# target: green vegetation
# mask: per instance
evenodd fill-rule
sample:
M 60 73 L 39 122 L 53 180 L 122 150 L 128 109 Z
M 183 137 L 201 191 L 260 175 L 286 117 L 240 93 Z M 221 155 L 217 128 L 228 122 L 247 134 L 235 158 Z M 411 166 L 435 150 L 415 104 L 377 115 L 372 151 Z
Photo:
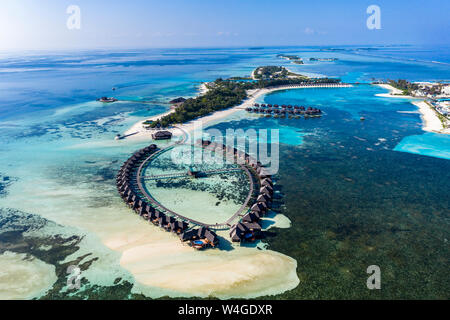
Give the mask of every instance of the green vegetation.
M 172 113 L 161 118 L 151 123 L 149 127 L 156 127 L 159 123 L 162 127 L 166 127 L 171 124 L 186 122 L 206 115 L 241 103 L 241 101 L 247 97 L 245 86 L 244 86 L 239 82 L 217 79 L 214 83 L 209 85 L 209 91 L 204 95 L 194 98 L 188 99 Z
M 303 59 L 296 55 L 288 55 L 280 54 L 276 56 L 278 57 L 290 60 L 292 63 L 297 64 L 303 64 Z
M 412 93 L 412 91 L 416 90 L 420 87 L 418 85 L 410 82 L 406 80 L 400 79 L 396 81 L 394 80 L 389 80 L 389 84 L 395 88 L 402 90 L 404 95 L 411 95 Z
M 316 79 L 312 79 L 304 77 L 289 78 L 285 76 L 284 78 L 279 78 L 265 79 L 253 82 L 245 81 L 240 81 L 224 80 L 220 78 L 211 83 L 207 84 L 209 90 L 206 94 L 193 98 L 189 98 L 172 113 L 154 121 L 143 122 L 153 128 L 158 126 L 158 124 L 162 127 L 166 127 L 172 124 L 187 122 L 194 119 L 205 116 L 214 112 L 235 106 L 241 104 L 243 100 L 247 98 L 246 90 L 266 88 L 288 85 L 311 83 L 339 83 L 339 79 L 320 78 Z
M 261 66 L 263 67 L 258 67 L 254 72 L 254 78 L 257 79 L 280 78 L 284 78 L 287 77 L 288 73 L 287 69 L 281 66 Z
M 286 79 L 290 77 L 295 77 L 304 79 L 308 79 L 307 77 L 291 72 L 287 69 L 285 67 L 279 66 L 264 66 L 256 68 L 253 74 L 255 79 L 263 80 L 272 79 Z
M 230 80 L 236 81 L 240 80 L 251 80 L 253 79 L 249 76 L 245 77 L 241 77 L 237 76 L 235 77 L 231 77 L 226 80 Z

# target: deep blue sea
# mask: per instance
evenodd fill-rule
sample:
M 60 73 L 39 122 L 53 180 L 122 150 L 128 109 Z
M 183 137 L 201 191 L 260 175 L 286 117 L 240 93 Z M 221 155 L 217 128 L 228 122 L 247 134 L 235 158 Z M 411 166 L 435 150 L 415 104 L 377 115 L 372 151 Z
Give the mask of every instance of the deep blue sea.
M 64 268 L 80 256 L 87 274 L 84 288 L 78 297 L 133 298 L 135 277 L 119 265 L 120 256 L 100 227 L 103 222 L 109 233 L 122 228 L 113 222 L 124 212 L 112 213 L 122 203 L 114 187 L 114 176 L 121 162 L 146 142 L 115 143 L 114 136 L 125 131 L 138 120 L 167 111 L 171 98 L 197 96 L 200 83 L 221 77 L 244 76 L 260 65 L 283 65 L 296 72 L 319 77 L 340 77 L 344 82 L 361 83 L 350 88 L 278 91 L 261 98 L 261 102 L 317 106 L 325 112 L 323 117 L 315 119 L 262 118 L 244 114 L 213 126 L 221 130 L 229 128 L 280 129 L 280 171 L 276 178 L 280 198 L 279 211 L 292 221 L 289 229 L 272 229 L 266 240 L 269 248 L 295 259 L 300 283 L 296 288 L 279 294 L 282 299 L 325 298 L 449 298 L 448 264 L 449 250 L 450 139 L 448 135 L 422 132 L 420 115 L 410 100 L 375 97 L 386 90 L 370 85 L 373 80 L 406 79 L 413 81 L 450 80 L 450 47 L 390 46 L 323 46 L 318 47 L 117 50 L 4 53 L 0 54 L 0 237 L 0 253 L 29 254 L 53 267 L 58 277 L 44 289 L 45 284 L 30 284 L 29 297 L 64 298 Z M 383 290 L 368 291 L 365 286 L 366 267 L 373 264 L 379 265 L 383 273 Z M 281 53 L 298 55 L 304 59 L 305 65 L 296 65 L 276 56 Z M 112 96 L 125 101 L 109 104 L 94 101 L 102 96 Z M 309 57 L 338 57 L 336 62 L 310 62 Z

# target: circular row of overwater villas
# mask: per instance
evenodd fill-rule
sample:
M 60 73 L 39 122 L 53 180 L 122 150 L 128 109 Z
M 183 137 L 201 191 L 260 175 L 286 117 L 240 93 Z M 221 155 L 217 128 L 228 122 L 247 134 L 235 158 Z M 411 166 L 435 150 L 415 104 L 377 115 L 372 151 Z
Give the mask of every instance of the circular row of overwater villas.
M 209 229 L 207 225 L 202 225 L 198 228 L 192 227 L 185 220 L 186 218 L 173 212 L 163 212 L 157 202 L 142 195 L 137 182 L 137 171 L 141 164 L 149 157 L 158 150 L 157 146 L 153 144 L 135 152 L 128 160 L 124 162 L 119 171 L 116 178 L 116 182 L 119 193 L 126 204 L 144 219 L 155 225 L 160 227 L 167 231 L 177 234 L 182 241 L 187 243 L 194 248 L 199 249 L 210 247 L 216 247 L 219 243 L 219 239 L 215 232 Z M 251 208 L 236 224 L 230 225 L 231 229 L 230 234 L 231 240 L 235 242 L 246 241 L 253 241 L 261 235 L 261 227 L 259 223 L 262 216 L 266 214 L 271 205 L 273 197 L 273 183 L 271 177 L 265 170 L 261 163 L 247 154 L 237 149 L 213 142 L 202 140 L 201 145 L 204 147 L 226 150 L 227 153 L 232 153 L 235 157 L 245 163 L 258 177 L 259 191 Z
M 219 241 L 217 235 L 206 227 L 201 227 L 197 229 L 189 229 L 189 224 L 178 217 L 165 213 L 159 209 L 156 202 L 148 203 L 146 198 L 141 193 L 137 183 L 137 171 L 140 165 L 149 157 L 158 150 L 157 146 L 153 144 L 134 153 L 128 160 L 124 162 L 119 171 L 116 178 L 116 182 L 119 193 L 126 204 L 144 219 L 155 225 L 160 227 L 167 231 L 177 234 L 183 242 L 188 242 L 188 244 L 197 249 L 202 249 L 208 247 L 214 247 L 218 245 Z
M 289 105 L 282 105 L 274 104 L 276 105 L 268 104 L 262 104 L 254 103 L 254 107 L 250 107 L 246 108 L 246 111 L 251 112 L 257 113 L 274 114 L 278 114 L 283 115 L 287 114 L 294 115 L 317 116 L 321 115 L 322 111 L 317 108 L 300 106 L 294 105 L 295 106 Z
M 260 220 L 267 212 L 271 208 L 273 197 L 273 182 L 271 176 L 260 162 L 248 154 L 235 148 L 218 143 L 205 140 L 202 140 L 202 146 L 214 149 L 219 151 L 224 150 L 228 154 L 233 155 L 238 160 L 238 163 L 244 163 L 255 173 L 259 187 L 259 192 L 256 193 L 254 203 L 250 208 L 247 213 L 243 215 L 239 222 L 231 226 L 230 231 L 230 237 L 233 242 L 253 241 L 261 236 L 261 229 Z

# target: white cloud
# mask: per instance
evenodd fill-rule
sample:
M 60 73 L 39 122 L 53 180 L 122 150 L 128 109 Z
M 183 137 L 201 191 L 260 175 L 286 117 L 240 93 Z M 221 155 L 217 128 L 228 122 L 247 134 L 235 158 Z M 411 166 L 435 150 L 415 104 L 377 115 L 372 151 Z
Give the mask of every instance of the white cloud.
M 315 33 L 315 30 L 309 27 L 306 27 L 304 31 L 304 33 L 310 35 Z

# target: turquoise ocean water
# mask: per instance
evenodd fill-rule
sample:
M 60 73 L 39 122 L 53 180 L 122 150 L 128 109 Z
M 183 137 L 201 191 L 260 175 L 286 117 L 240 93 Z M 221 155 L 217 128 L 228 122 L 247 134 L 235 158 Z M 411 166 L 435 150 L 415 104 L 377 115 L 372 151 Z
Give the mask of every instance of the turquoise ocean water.
M 168 110 L 167 100 L 181 96 L 196 96 L 199 83 L 222 77 L 249 75 L 255 67 L 262 65 L 284 65 L 293 71 L 310 75 L 339 77 L 344 81 L 361 83 L 351 88 L 278 91 L 261 98 L 266 103 L 311 105 L 324 110 L 324 116 L 316 119 L 286 119 L 262 118 L 242 112 L 240 117 L 233 116 L 212 127 L 222 130 L 230 128 L 280 129 L 280 170 L 276 179 L 281 199 L 278 210 L 290 219 L 292 224 L 289 229 L 272 229 L 266 241 L 270 248 L 295 259 L 300 283 L 296 288 L 282 293 L 281 298 L 448 298 L 447 264 L 449 256 L 448 195 L 450 191 L 450 141 L 447 135 L 423 132 L 417 108 L 406 99 L 391 99 L 374 96 L 386 90 L 367 84 L 374 80 L 404 78 L 415 81 L 450 80 L 450 53 L 447 47 L 390 46 L 386 47 L 314 47 L 264 48 L 139 50 L 44 53 L 35 52 L 1 54 L 0 59 L 0 224 L 1 253 L 6 251 L 30 255 L 55 268 L 58 281 L 48 284 L 46 298 L 65 298 L 65 268 L 73 261 L 81 262 L 87 275 L 77 297 L 132 298 L 136 288 L 134 276 L 119 265 L 120 255 L 106 246 L 108 236 L 98 226 L 108 221 L 108 228 L 115 229 L 114 221 L 127 212 L 126 208 L 117 214 L 115 208 L 122 205 L 114 187 L 114 176 L 122 161 L 146 142 L 116 143 L 113 136 L 124 131 L 138 120 Z M 375 293 L 365 289 L 366 267 L 372 264 L 380 265 L 383 271 L 383 290 Z M 275 56 L 280 53 L 299 54 L 305 61 L 305 65 L 295 65 Z M 127 101 L 111 104 L 99 104 L 95 99 L 107 95 Z M 30 284 L 29 298 L 45 294 L 38 284 Z M 337 62 L 308 62 L 309 57 L 337 57 Z M 180 200 L 188 206 L 189 196 Z M 230 209 L 238 205 L 230 201 Z

